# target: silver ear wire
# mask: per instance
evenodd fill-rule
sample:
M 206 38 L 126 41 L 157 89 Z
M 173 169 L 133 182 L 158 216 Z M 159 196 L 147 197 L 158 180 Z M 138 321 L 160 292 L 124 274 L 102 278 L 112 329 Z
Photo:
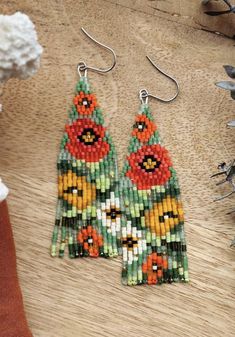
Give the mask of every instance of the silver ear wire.
M 102 43 L 93 38 L 83 27 L 81 29 L 84 34 L 88 37 L 94 42 L 98 45 L 111 52 L 111 53 L 113 57 L 113 64 L 109 67 L 105 69 L 98 68 L 89 66 L 83 61 L 79 62 L 78 67 L 77 69 L 80 77 L 82 76 L 82 73 L 80 72 L 84 72 L 84 76 L 88 75 L 87 74 L 87 70 L 89 70 L 100 73 L 106 73 L 110 71 L 115 67 L 116 63 L 116 55 L 113 49 Z
M 168 99 L 164 99 L 154 95 L 148 92 L 147 89 L 141 89 L 139 92 L 139 97 L 142 103 L 143 103 L 147 104 L 148 98 L 149 97 L 151 97 L 156 99 L 162 102 L 167 103 L 168 103 L 172 101 L 178 96 L 179 92 L 179 85 L 176 79 L 172 77 L 159 68 L 152 60 L 149 56 L 146 56 L 147 58 L 154 67 L 162 74 L 174 82 L 176 86 L 177 90 L 176 94 L 172 97 Z

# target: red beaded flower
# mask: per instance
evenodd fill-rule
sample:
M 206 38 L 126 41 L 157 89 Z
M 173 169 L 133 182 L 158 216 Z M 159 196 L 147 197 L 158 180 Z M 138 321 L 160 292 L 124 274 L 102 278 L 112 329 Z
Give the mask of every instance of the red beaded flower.
M 73 101 L 76 107 L 78 113 L 82 114 L 83 115 L 91 115 L 96 107 L 97 107 L 97 103 L 96 98 L 94 94 L 85 94 L 84 92 L 80 92 L 74 97 Z
M 148 116 L 142 115 L 138 115 L 137 117 L 136 115 L 135 123 L 133 127 L 132 136 L 136 136 L 140 142 L 147 142 L 153 134 L 157 128 L 155 124 L 146 117 Z
M 66 143 L 66 147 L 71 154 L 78 159 L 83 159 L 87 162 L 96 162 L 103 158 L 103 157 L 109 153 L 110 145 L 106 142 L 103 139 L 105 135 L 105 129 L 102 125 L 98 125 L 90 119 L 79 119 L 75 121 L 72 125 L 66 125 L 66 131 L 69 137 L 70 142 Z
M 168 155 L 168 151 L 158 143 L 153 145 L 148 145 L 142 146 L 136 153 L 131 153 L 129 157 L 127 157 L 130 166 L 130 170 L 126 172 L 126 176 L 130 178 L 137 186 L 138 189 L 149 189 L 153 186 L 165 184 L 171 175 L 169 168 L 172 164 L 170 159 Z

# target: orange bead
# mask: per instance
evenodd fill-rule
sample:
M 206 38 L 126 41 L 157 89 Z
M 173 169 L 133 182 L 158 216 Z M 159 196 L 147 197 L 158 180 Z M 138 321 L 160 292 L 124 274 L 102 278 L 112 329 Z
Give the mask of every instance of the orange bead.
M 148 256 L 147 261 L 148 270 L 151 270 L 152 268 L 152 257 L 150 256 Z
M 147 265 L 147 263 L 146 262 L 142 264 L 142 269 L 143 273 L 147 273 L 147 268 L 148 270 Z
M 88 225 L 90 226 L 87 226 L 87 232 L 90 237 L 92 233 L 92 226 Z
M 92 230 L 92 235 L 97 235 L 97 231 L 94 227 Z
M 96 234 L 92 234 L 92 237 L 94 242 L 98 242 L 98 236 Z
M 168 267 L 168 263 L 167 259 L 163 259 L 163 269 L 167 269 Z
M 99 255 L 98 249 L 94 248 L 93 249 L 93 253 L 92 257 L 98 257 Z
M 147 280 L 148 284 L 151 285 L 152 283 L 152 275 L 148 275 Z
M 99 247 L 103 246 L 103 240 L 102 236 L 98 236 L 98 243 Z
M 152 254 L 152 259 L 153 263 L 156 263 L 157 261 L 157 253 L 155 252 L 153 253 Z
M 83 236 L 81 232 L 79 232 L 77 238 L 79 243 L 83 243 Z
M 87 234 L 87 229 L 86 228 L 82 228 L 81 232 L 84 234 Z
M 152 276 L 152 284 L 156 284 L 157 282 L 157 273 L 153 273 Z
M 157 265 L 160 266 L 161 266 L 163 261 L 162 256 L 157 256 Z
M 160 269 L 158 269 L 157 272 L 157 276 L 158 278 L 162 278 L 163 276 L 163 271 Z

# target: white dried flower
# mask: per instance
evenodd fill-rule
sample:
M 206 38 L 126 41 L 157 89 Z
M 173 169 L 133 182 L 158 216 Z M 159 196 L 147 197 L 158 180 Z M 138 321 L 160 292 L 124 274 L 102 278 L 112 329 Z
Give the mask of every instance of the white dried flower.
M 0 177 L 0 202 L 4 200 L 4 198 L 5 200 L 9 192 L 8 188 L 2 183 L 2 179 Z
M 26 14 L 18 12 L 13 15 L 0 15 L 0 82 L 4 82 L 12 77 L 16 77 L 20 79 L 25 79 L 36 73 L 40 65 L 40 56 L 43 50 L 37 39 L 37 34 L 34 25 Z

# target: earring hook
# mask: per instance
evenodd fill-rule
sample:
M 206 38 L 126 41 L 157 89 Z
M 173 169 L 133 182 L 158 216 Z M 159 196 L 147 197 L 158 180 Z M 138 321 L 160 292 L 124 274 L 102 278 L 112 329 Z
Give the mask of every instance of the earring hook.
M 148 97 L 151 97 L 156 99 L 162 102 L 167 103 L 168 103 L 172 101 L 178 96 L 179 92 L 179 85 L 176 79 L 166 73 L 157 66 L 149 56 L 146 56 L 146 57 L 150 62 L 160 73 L 164 75 L 175 83 L 177 90 L 176 94 L 172 97 L 168 99 L 164 99 L 154 95 L 150 93 L 145 89 L 141 89 L 139 92 L 139 97 L 142 103 L 143 103 L 147 104 L 148 100 Z
M 87 70 L 96 71 L 94 72 L 102 73 L 106 73 L 110 71 L 115 67 L 116 63 L 116 55 L 113 49 L 102 43 L 98 41 L 94 38 L 82 27 L 81 29 L 84 34 L 94 42 L 98 45 L 110 51 L 113 57 L 113 64 L 109 67 L 105 69 L 98 68 L 89 66 L 83 61 L 81 61 L 78 65 L 77 69 L 80 77 L 82 76 L 81 72 L 84 71 L 84 76 L 88 75 L 87 74 Z

